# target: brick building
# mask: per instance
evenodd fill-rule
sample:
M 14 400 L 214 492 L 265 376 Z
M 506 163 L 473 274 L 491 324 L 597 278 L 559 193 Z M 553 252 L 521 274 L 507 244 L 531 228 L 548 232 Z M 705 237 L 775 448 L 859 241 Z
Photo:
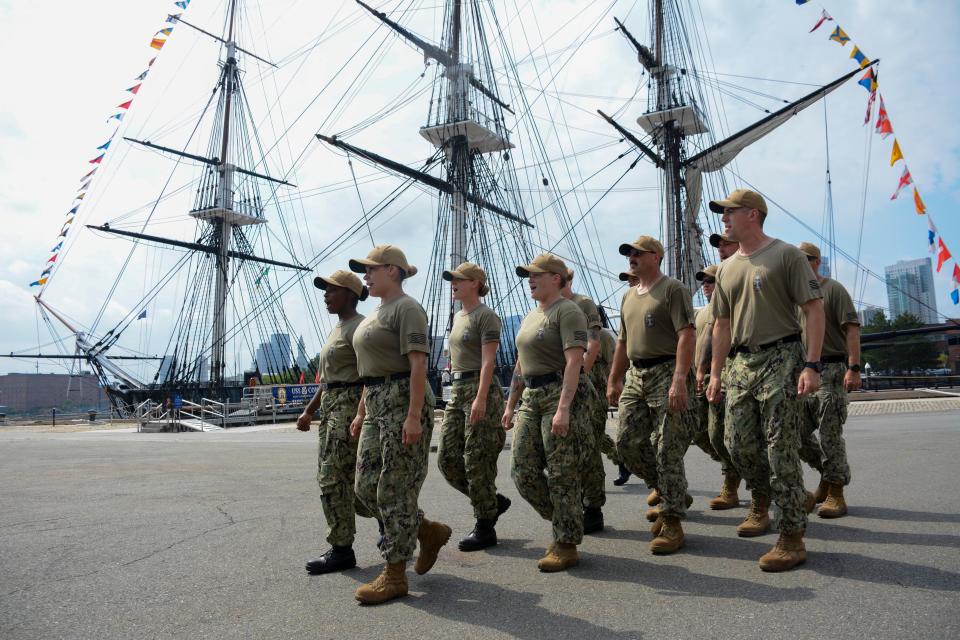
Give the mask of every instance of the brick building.
M 6 405 L 8 413 L 36 414 L 49 412 L 53 408 L 66 412 L 76 412 L 92 409 L 106 410 L 110 403 L 93 374 L 68 375 L 64 374 L 35 374 L 11 373 L 0 376 L 0 405 Z

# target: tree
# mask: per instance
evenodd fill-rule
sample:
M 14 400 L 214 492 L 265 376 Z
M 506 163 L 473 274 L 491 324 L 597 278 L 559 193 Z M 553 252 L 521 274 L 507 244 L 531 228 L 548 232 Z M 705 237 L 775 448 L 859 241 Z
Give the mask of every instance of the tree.
M 883 347 L 866 350 L 864 358 L 871 362 L 872 369 L 901 373 L 936 367 L 938 360 L 939 352 L 929 336 L 913 336 L 895 337 L 882 341 Z M 864 334 L 895 330 L 901 330 L 922 327 L 923 323 L 917 317 L 910 314 L 902 314 L 890 322 L 881 311 L 863 330 Z

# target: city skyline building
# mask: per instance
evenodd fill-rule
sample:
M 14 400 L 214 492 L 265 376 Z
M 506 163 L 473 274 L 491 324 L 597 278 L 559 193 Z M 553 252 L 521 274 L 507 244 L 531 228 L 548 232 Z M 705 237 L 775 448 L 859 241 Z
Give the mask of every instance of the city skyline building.
M 931 259 L 928 257 L 914 260 L 901 260 L 884 268 L 890 316 L 892 320 L 906 313 L 916 316 L 923 324 L 934 324 L 938 323 L 936 300 Z

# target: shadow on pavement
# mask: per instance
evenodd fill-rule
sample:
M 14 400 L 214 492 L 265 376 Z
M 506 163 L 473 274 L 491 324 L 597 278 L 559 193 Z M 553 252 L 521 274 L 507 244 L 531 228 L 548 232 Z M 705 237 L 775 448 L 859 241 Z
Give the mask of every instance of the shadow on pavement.
M 625 582 L 645 586 L 663 594 L 718 598 L 744 599 L 760 603 L 773 603 L 812 600 L 815 596 L 814 590 L 806 587 L 780 588 L 738 578 L 712 576 L 693 572 L 686 568 L 635 559 L 588 553 L 581 554 L 581 565 L 572 571 L 571 575 L 585 579 L 606 582 Z M 640 553 L 649 553 L 644 545 Z
M 849 507 L 848 517 L 903 521 L 914 521 L 948 523 L 960 523 L 960 514 L 916 511 L 870 506 L 855 505 Z
M 879 544 L 893 544 L 931 546 L 941 546 L 955 549 L 960 548 L 960 537 L 954 535 L 921 533 L 909 531 L 897 532 L 886 532 L 843 526 L 834 523 L 830 523 L 823 526 L 814 526 L 807 529 L 806 537 L 829 541 L 857 542 Z
M 943 591 L 960 591 L 960 574 L 920 565 L 851 553 L 813 552 L 808 551 L 808 561 L 796 571 L 813 571 L 832 578 L 842 578 L 880 584 L 888 584 L 903 587 L 929 589 Z M 704 541 L 693 552 L 698 555 L 720 558 L 727 558 L 733 556 L 757 559 L 771 548 L 776 540 L 776 534 L 770 533 L 763 539 L 733 539 L 699 536 Z
M 425 589 L 424 595 L 414 598 L 404 598 L 398 602 L 432 615 L 458 623 L 465 623 L 487 628 L 519 638 L 535 640 L 544 639 L 555 640 L 559 637 L 584 639 L 601 638 L 615 640 L 638 640 L 642 637 L 639 631 L 619 632 L 603 627 L 573 616 L 569 616 L 546 609 L 540 603 L 542 598 L 540 594 L 523 591 L 516 591 L 492 584 L 465 580 L 452 576 L 440 574 L 428 574 L 429 580 L 423 579 L 420 586 L 411 581 L 411 588 Z

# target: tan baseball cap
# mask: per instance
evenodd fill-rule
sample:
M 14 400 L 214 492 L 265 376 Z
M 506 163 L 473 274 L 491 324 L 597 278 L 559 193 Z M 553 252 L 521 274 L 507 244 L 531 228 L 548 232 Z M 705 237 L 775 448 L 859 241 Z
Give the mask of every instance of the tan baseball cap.
M 476 281 L 480 283 L 479 296 L 486 296 L 489 292 L 489 288 L 487 284 L 487 277 L 484 270 L 477 264 L 470 262 L 465 262 L 458 265 L 454 270 L 447 270 L 443 271 L 442 276 L 444 280 L 449 281 L 457 279 Z
M 709 238 L 709 244 L 715 248 L 719 248 L 721 242 L 732 242 L 736 243 L 738 242 L 730 239 L 727 234 L 723 234 L 713 233 Z
M 575 271 L 572 269 L 568 269 L 567 272 L 566 276 L 568 281 L 572 281 L 573 280 L 575 275 Z
M 392 265 L 403 269 L 408 277 L 414 276 L 417 272 L 417 268 L 408 263 L 404 253 L 400 248 L 389 244 L 376 246 L 370 251 L 365 259 L 349 259 L 349 266 L 352 271 L 358 273 L 365 273 L 365 266 L 381 266 Z
M 737 208 L 744 207 L 758 210 L 765 214 L 768 212 L 766 203 L 763 197 L 754 191 L 747 189 L 736 189 L 725 199 L 709 201 L 709 209 L 715 213 L 722 214 L 725 208 Z
M 821 252 L 819 248 L 815 245 L 811 243 L 807 242 L 801 242 L 798 246 L 799 249 L 808 256 L 818 259 L 822 258 L 821 257 Z
M 516 272 L 519 277 L 524 278 L 528 277 L 533 273 L 553 273 L 566 278 L 569 270 L 564 261 L 556 255 L 549 253 L 543 253 L 534 258 L 530 264 L 516 267 Z
M 346 288 L 352 292 L 362 301 L 367 299 L 368 295 L 368 291 L 359 278 L 354 274 L 345 270 L 338 270 L 329 276 L 318 276 L 314 278 L 314 283 L 315 287 L 325 290 L 328 286 L 332 286 Z
M 642 235 L 637 238 L 634 242 L 621 244 L 619 248 L 619 253 L 624 256 L 628 256 L 631 250 L 635 250 L 645 252 L 652 252 L 662 257 L 664 254 L 664 248 L 660 241 L 650 236 Z
M 713 277 L 715 278 L 718 271 L 718 265 L 710 265 L 706 267 L 701 271 L 698 271 L 695 275 L 696 280 L 701 282 L 707 277 Z

